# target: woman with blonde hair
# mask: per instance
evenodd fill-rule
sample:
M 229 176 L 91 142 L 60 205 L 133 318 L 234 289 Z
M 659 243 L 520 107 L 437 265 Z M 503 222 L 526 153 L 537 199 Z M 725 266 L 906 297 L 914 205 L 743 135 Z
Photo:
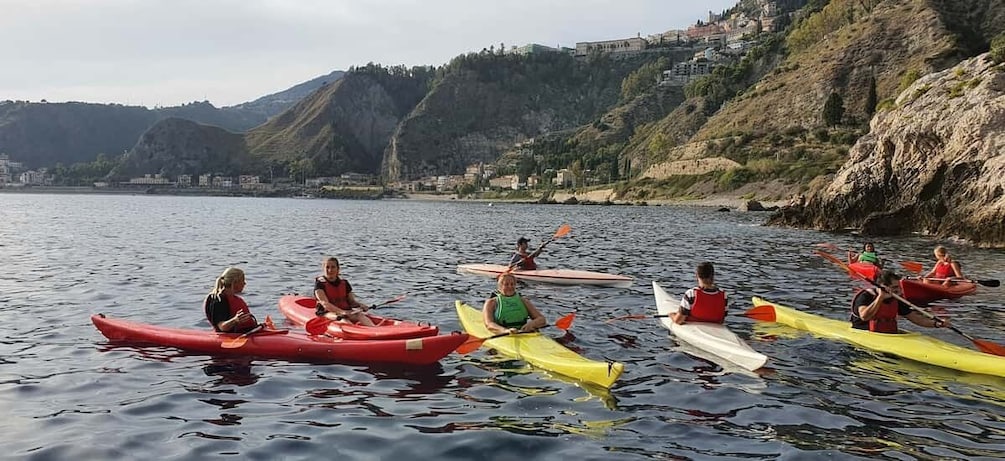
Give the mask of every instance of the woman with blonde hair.
M 940 281 L 947 285 L 950 284 L 952 278 L 964 278 L 960 264 L 950 256 L 947 249 L 940 245 L 935 247 L 934 252 L 937 261 L 933 268 L 923 277 L 927 278 L 945 279 Z
M 250 311 L 246 303 L 238 294 L 242 292 L 246 285 L 245 274 L 241 269 L 234 267 L 228 267 L 216 280 L 214 287 L 208 295 L 204 303 L 205 314 L 213 327 L 217 332 L 245 333 L 257 327 L 258 323 Z

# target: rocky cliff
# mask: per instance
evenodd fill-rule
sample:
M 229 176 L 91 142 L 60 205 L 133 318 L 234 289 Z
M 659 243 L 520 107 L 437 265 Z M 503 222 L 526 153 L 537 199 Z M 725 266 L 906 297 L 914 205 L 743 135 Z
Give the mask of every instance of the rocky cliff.
M 879 112 L 872 120 L 869 133 L 854 146 L 847 162 L 828 184 L 811 193 L 807 206 L 803 210 L 789 209 L 773 217 L 772 222 L 830 230 L 856 227 L 867 235 L 886 235 L 919 232 L 939 237 L 958 237 L 982 246 L 1005 247 L 1005 91 L 1005 65 L 996 65 L 985 54 L 965 61 L 955 67 L 922 77 L 897 97 L 895 108 Z
M 307 172 L 315 176 L 335 175 L 346 172 L 375 173 L 379 170 L 384 150 L 401 119 L 413 109 L 425 92 L 425 81 L 411 77 L 353 71 L 336 83 L 328 85 L 299 102 L 295 106 L 264 125 L 251 130 L 247 135 L 248 144 L 253 154 L 267 161 L 285 163 L 308 161 Z

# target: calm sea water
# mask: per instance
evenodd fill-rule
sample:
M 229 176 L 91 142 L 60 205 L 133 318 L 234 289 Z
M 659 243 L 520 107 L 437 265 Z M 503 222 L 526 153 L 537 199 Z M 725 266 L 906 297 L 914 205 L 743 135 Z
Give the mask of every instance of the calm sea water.
M 785 458 L 990 459 L 1005 456 L 1005 379 L 962 373 L 870 353 L 790 329 L 730 315 L 726 323 L 772 360 L 763 375 L 734 372 L 684 352 L 654 320 L 604 322 L 622 314 L 655 312 L 650 281 L 660 281 L 670 292 L 682 292 L 693 284 L 693 267 L 702 260 L 715 261 L 720 283 L 732 295 L 732 313 L 743 312 L 754 294 L 830 317 L 846 318 L 852 282 L 812 252 L 821 241 L 849 248 L 861 243 L 856 237 L 760 226 L 766 214 L 718 213 L 704 208 L 562 206 L 440 202 L 0 194 L 0 309 L 6 330 L 0 343 L 0 432 L 5 458 L 52 459 L 194 459 L 220 457 L 239 459 L 772 459 Z M 587 357 L 625 362 L 626 372 L 610 392 L 590 389 L 483 350 L 465 356 L 449 355 L 437 366 L 414 369 L 213 358 L 169 349 L 109 344 L 88 320 L 95 313 L 175 327 L 207 328 L 200 303 L 216 276 L 229 264 L 247 270 L 246 299 L 258 316 L 280 317 L 274 303 L 282 293 L 307 293 L 325 255 L 337 255 L 361 300 L 373 303 L 407 292 L 407 300 L 385 309 L 384 315 L 436 323 L 445 331 L 461 329 L 452 310 L 455 298 L 477 305 L 493 288 L 493 279 L 456 274 L 457 263 L 506 261 L 517 237 L 527 236 L 534 247 L 564 223 L 570 223 L 573 233 L 551 244 L 540 261 L 543 265 L 626 274 L 637 278 L 631 289 L 527 285 L 520 288 L 552 319 L 578 310 L 568 345 Z M 1005 344 L 1005 307 L 1002 289 L 982 289 L 977 295 L 935 307 L 973 336 Z M 969 276 L 1005 279 L 1005 252 L 951 246 Z M 886 258 L 930 262 L 931 240 L 904 238 L 876 242 Z M 948 330 L 937 330 L 936 336 L 960 344 L 969 343 Z

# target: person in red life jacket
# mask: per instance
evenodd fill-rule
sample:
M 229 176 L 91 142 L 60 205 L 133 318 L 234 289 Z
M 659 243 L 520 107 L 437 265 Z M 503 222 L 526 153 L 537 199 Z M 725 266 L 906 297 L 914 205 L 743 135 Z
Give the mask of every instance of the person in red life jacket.
M 258 323 L 245 302 L 239 295 L 246 286 L 245 274 L 241 269 L 234 267 L 228 267 L 216 280 L 213 290 L 209 293 L 204 303 L 205 315 L 215 330 L 219 332 L 246 333 L 258 327 Z
M 516 250 L 510 259 L 509 266 L 511 269 L 522 270 L 535 270 L 538 268 L 534 259 L 544 250 L 544 244 L 532 253 L 528 253 L 529 240 L 523 236 L 517 240 L 516 246 Z
M 517 281 L 514 275 L 507 272 L 499 276 L 497 283 L 497 291 L 493 297 L 487 299 L 483 306 L 483 321 L 487 329 L 495 333 L 503 333 L 508 332 L 513 333 L 532 332 L 547 325 L 545 318 L 529 299 L 518 294 L 516 290 Z
M 947 249 L 940 245 L 934 248 L 934 255 L 937 261 L 933 268 L 923 277 L 927 283 L 928 278 L 946 279 L 944 280 L 933 281 L 933 283 L 943 283 L 943 285 L 950 285 L 952 278 L 964 278 L 960 263 L 954 260 L 949 254 Z
M 696 269 L 696 278 L 699 286 L 687 290 L 681 299 L 680 308 L 671 319 L 677 324 L 683 324 L 688 321 L 723 323 L 728 303 L 726 293 L 717 287 L 714 280 L 715 275 L 713 263 L 709 262 L 701 262 Z
M 345 321 L 366 326 L 373 326 L 374 322 L 364 313 L 370 308 L 356 300 L 350 281 L 340 278 L 340 265 L 338 259 L 334 257 L 328 257 L 323 262 L 323 268 L 324 274 L 315 279 L 314 293 L 317 300 L 316 315 L 339 321 Z
M 899 282 L 900 278 L 897 274 L 889 270 L 885 270 L 880 273 L 877 283 L 880 287 L 859 291 L 852 300 L 851 327 L 881 333 L 898 333 L 897 318 L 903 316 L 913 323 L 922 327 L 937 328 L 949 325 L 950 321 L 946 318 L 930 319 L 903 302 L 895 298 L 891 293 L 901 295 Z

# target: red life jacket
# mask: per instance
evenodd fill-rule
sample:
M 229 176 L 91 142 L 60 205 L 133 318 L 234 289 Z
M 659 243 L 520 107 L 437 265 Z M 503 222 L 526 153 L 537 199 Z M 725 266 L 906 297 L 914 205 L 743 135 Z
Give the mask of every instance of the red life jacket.
M 519 269 L 523 270 L 536 270 L 537 268 L 536 262 L 534 261 L 534 257 L 530 256 L 521 256 L 521 261 Z
M 226 298 L 231 317 L 235 316 L 242 311 L 251 314 L 247 304 L 242 298 L 236 295 L 231 294 L 226 296 Z M 256 326 L 258 322 L 252 314 L 242 322 L 233 328 L 234 331 L 240 331 L 252 328 Z
M 934 274 L 936 278 L 950 278 L 955 276 L 955 272 L 953 269 L 951 262 L 946 262 L 940 261 L 935 264 L 934 270 Z
M 347 284 L 340 277 L 334 282 L 325 280 L 324 291 L 329 302 L 333 304 L 340 309 L 346 310 L 350 309 L 348 298 Z
M 899 332 L 897 325 L 897 319 L 899 312 L 899 303 L 897 299 L 891 297 L 883 302 L 875 315 L 869 322 L 869 330 L 873 332 L 884 333 L 890 333 L 895 334 Z M 869 291 L 871 295 L 878 296 L 875 292 Z M 855 315 L 861 318 L 859 313 L 856 310 Z M 854 304 L 855 299 L 853 297 L 853 309 L 855 309 Z
M 718 323 L 723 323 L 726 312 L 726 293 L 720 290 L 714 293 L 709 293 L 697 287 L 694 290 L 695 299 L 691 307 L 687 320 L 692 321 Z

